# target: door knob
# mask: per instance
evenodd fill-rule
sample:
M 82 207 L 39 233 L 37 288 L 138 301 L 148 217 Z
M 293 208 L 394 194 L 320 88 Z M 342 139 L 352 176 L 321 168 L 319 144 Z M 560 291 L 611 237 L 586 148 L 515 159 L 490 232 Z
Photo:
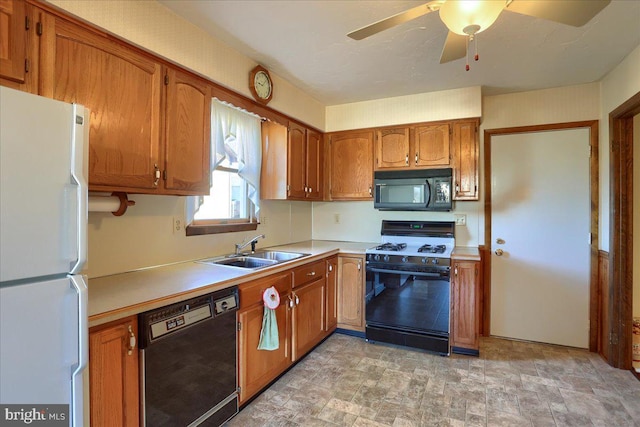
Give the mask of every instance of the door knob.
M 498 256 L 502 256 L 504 252 L 503 251 L 502 249 L 497 249 L 495 252 L 496 255 Z

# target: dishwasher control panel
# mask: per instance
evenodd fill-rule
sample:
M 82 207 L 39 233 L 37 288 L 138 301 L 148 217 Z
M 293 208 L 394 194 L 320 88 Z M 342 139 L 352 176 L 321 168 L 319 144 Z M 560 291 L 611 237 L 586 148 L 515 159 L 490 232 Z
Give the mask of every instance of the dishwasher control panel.
M 236 286 L 202 296 L 197 297 L 140 314 L 138 319 L 141 330 L 140 339 L 140 349 L 144 350 L 150 343 L 196 324 L 211 319 L 233 313 L 238 310 L 238 291 Z
M 212 317 L 211 306 L 208 304 L 191 310 L 187 305 L 186 310 L 180 315 L 159 321 L 150 325 L 151 331 L 151 339 L 153 340 L 175 330 L 189 326 L 198 322 Z

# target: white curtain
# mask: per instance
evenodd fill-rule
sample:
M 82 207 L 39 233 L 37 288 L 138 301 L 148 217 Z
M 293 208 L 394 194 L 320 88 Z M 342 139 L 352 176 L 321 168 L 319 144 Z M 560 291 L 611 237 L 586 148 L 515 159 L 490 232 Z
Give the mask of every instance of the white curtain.
M 261 158 L 262 154 L 261 143 L 261 120 L 258 116 L 231 106 L 213 98 L 211 115 L 212 131 L 212 170 L 216 169 L 220 164 L 238 164 L 238 174 L 249 184 L 248 197 L 254 205 L 256 217 L 258 217 L 260 197 L 259 191 L 260 187 Z

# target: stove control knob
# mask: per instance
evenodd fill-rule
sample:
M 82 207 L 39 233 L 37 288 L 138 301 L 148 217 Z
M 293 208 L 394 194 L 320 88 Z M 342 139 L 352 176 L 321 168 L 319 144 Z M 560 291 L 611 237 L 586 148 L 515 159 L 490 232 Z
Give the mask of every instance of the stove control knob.
M 380 255 L 376 254 L 375 256 L 374 254 L 374 259 L 375 261 L 379 261 L 380 259 Z
M 409 259 L 405 256 L 406 257 L 402 257 L 402 262 L 407 262 L 408 260 Z
M 428 262 L 427 258 L 425 258 L 423 257 L 421 261 L 423 262 L 421 263 L 427 263 Z
M 438 264 L 438 260 L 439 259 L 435 258 L 433 260 L 432 258 L 432 263 L 434 264 Z
M 389 261 L 389 255 L 385 255 L 384 257 L 384 261 L 387 262 Z

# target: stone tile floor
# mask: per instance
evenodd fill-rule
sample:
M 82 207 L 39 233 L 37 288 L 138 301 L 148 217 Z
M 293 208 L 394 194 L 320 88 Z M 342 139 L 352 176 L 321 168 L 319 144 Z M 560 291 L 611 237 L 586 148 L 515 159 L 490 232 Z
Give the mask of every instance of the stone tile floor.
M 631 372 L 611 368 L 596 354 L 577 349 L 483 337 L 479 358 L 459 355 L 443 357 L 412 349 L 368 343 L 363 339 L 335 333 L 228 422 L 228 427 L 278 426 L 489 426 L 640 426 L 640 383 Z

